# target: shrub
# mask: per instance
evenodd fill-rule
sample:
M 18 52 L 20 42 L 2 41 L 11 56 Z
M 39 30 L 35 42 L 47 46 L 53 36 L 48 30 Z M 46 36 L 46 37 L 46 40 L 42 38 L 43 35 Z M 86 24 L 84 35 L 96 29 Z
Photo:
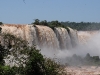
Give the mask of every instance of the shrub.
M 60 75 L 60 71 L 61 71 L 60 65 L 59 65 L 55 62 L 48 58 L 44 58 L 42 54 L 41 54 L 39 50 L 35 49 L 35 47 L 30 49 L 32 50 L 29 52 L 29 58 L 28 56 L 29 61 L 27 63 L 25 69 L 26 67 L 26 75 Z
M 15 74 L 22 75 L 61 75 L 62 68 L 61 68 L 59 64 L 48 58 L 45 58 L 40 52 L 40 50 L 36 49 L 34 46 L 32 47 L 27 46 L 27 42 L 23 40 L 19 39 L 21 38 L 17 38 L 14 36 L 9 34 L 5 34 L 3 35 L 4 39 L 8 39 L 7 44 L 8 42 L 8 49 L 14 48 L 9 53 L 9 55 L 15 56 L 12 58 L 15 58 L 14 61 L 12 60 L 14 64 L 17 60 L 18 62 L 17 67 L 15 66 L 11 68 L 12 67 L 7 66 L 3 66 L 3 64 L 0 68 L 0 70 L 1 74 L 0 75 L 15 75 Z M 20 55 L 26 55 L 27 57 L 28 58 L 24 57 L 20 58 L 19 59 Z M 14 41 L 14 45 L 10 44 L 10 40 Z M 25 65 L 25 66 L 23 65 L 24 63 Z
M 9 66 L 1 66 L 0 64 L 0 75 L 15 75 L 17 73 Z

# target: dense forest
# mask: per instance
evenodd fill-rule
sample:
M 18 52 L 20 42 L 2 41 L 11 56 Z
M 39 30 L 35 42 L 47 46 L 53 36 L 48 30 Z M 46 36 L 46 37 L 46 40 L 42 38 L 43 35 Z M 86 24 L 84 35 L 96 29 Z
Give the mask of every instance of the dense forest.
M 60 22 L 56 20 L 57 21 L 45 21 L 47 20 L 40 21 L 39 19 L 35 19 L 33 23 L 31 24 L 44 25 L 48 26 L 52 28 L 57 27 L 62 27 L 66 28 L 67 26 L 77 30 L 84 30 L 82 31 L 89 30 L 99 30 L 100 28 L 100 23 L 94 22 L 70 22 L 68 21 L 64 22 Z

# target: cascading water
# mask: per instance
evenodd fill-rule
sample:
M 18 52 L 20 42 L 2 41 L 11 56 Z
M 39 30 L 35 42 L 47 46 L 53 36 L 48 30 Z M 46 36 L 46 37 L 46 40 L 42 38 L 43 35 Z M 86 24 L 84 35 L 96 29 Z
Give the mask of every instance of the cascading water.
M 68 27 L 68 32 L 71 39 L 71 41 L 72 47 L 76 47 L 79 43 L 77 31 L 72 29 Z
M 39 47 L 43 49 L 44 48 L 51 49 L 56 50 L 54 49 L 59 49 L 59 44 L 58 39 L 57 39 L 55 34 L 53 30 L 50 28 L 46 26 L 42 26 L 36 25 L 36 30 L 37 34 L 38 42 Z
M 2 30 L 2 33 L 8 33 L 16 36 L 20 38 L 23 38 L 23 40 L 27 40 L 26 37 L 27 39 L 27 35 L 25 35 L 29 33 L 26 33 L 28 29 L 27 30 L 27 25 L 21 25 L 9 24 L 3 24 L 5 25 L 1 26 Z
M 78 36 L 76 31 L 68 27 L 68 29 L 63 28 L 59 27 L 55 27 L 54 30 L 54 32 L 50 27 L 39 25 L 34 25 L 36 26 L 32 25 L 26 25 L 10 24 L 5 24 L 1 26 L 0 26 L 2 29 L 2 33 L 9 33 L 16 36 L 17 37 L 19 37 L 23 39 L 24 40 L 28 41 L 28 42 L 30 46 L 35 45 L 41 49 L 46 49 L 44 48 L 48 49 L 53 50 L 68 49 L 72 49 L 71 48 L 76 46 L 78 43 Z
M 30 36 L 30 38 L 28 42 L 29 42 L 30 46 L 35 45 L 38 47 L 38 42 L 37 38 L 36 31 L 35 27 L 33 25 L 29 25 L 30 33 L 29 38 Z
M 50 58 L 58 57 L 58 56 L 63 54 L 64 55 L 68 55 L 69 50 L 70 51 L 72 51 L 71 49 L 75 46 L 76 46 L 78 39 L 77 32 L 70 28 L 67 29 L 59 27 L 54 28 L 54 32 L 50 27 L 39 25 L 21 25 L 15 24 L 17 25 L 13 24 L 5 24 L 0 26 L 2 29 L 2 33 L 8 33 L 27 41 L 29 45 L 30 46 L 37 45 L 35 46 L 39 49 L 41 49 L 41 53 L 47 57 L 52 57 Z M 7 45 L 4 40 L 4 37 L 3 39 L 1 35 L 0 38 L 1 44 L 5 45 L 3 46 Z M 10 63 L 12 62 L 9 62 L 9 60 L 13 60 L 14 57 L 12 57 L 13 55 L 11 57 L 11 58 L 8 59 L 8 58 L 5 60 L 7 64 L 11 64 L 14 62 Z M 22 56 L 20 55 L 18 54 L 18 56 Z M 8 39 L 11 41 L 13 40 Z M 68 52 L 66 52 L 67 50 Z
M 77 31 L 72 29 L 68 27 L 67 29 L 60 27 L 56 27 L 55 26 L 54 31 L 50 28 L 46 26 L 36 25 L 25 25 L 5 24 L 1 26 L 0 26 L 2 29 L 2 33 L 9 33 L 16 36 L 17 37 L 19 37 L 23 39 L 24 40 L 28 41 L 28 42 L 30 46 L 34 45 L 39 46 L 37 47 L 41 49 L 41 53 L 47 57 L 53 58 L 55 61 L 59 61 L 62 64 L 68 63 L 70 65 L 75 65 L 73 64 L 78 65 L 76 64 L 81 65 L 80 62 L 81 61 L 83 62 L 81 58 L 80 60 L 80 55 L 83 56 L 87 54 L 85 53 L 90 53 L 93 57 L 93 55 L 97 55 L 100 56 L 100 45 L 99 47 L 100 43 L 99 41 L 100 35 L 100 31 L 94 31 L 96 32 L 88 31 L 90 32 L 84 31 L 78 31 L 78 35 L 77 32 Z M 16 60 L 16 58 L 13 54 L 12 52 L 10 56 L 9 54 L 8 57 L 4 59 L 6 64 L 6 65 L 15 66 L 16 66 L 20 65 L 20 61 Z M 22 56 L 19 52 L 19 49 L 17 49 L 17 52 L 16 50 L 15 55 L 16 53 L 18 58 L 23 60 L 22 58 L 25 57 L 23 58 L 27 59 L 27 55 L 22 54 Z M 79 55 L 78 57 L 80 61 L 77 60 L 75 56 L 75 60 L 76 61 L 72 61 L 70 60 L 74 60 L 74 58 L 69 59 L 70 55 L 72 57 L 73 54 L 75 54 Z M 1 36 L 3 35 L 0 35 L 0 40 L 2 45 L 3 43 L 4 47 L 5 45 L 9 45 L 8 44 L 4 42 L 6 41 L 2 41 L 6 39 Z M 21 47 L 21 45 L 19 44 L 17 45 Z M 13 50 L 12 48 L 12 50 L 10 49 L 11 53 Z M 5 40 L 9 41 L 8 39 Z M 26 64 L 21 63 L 24 65 Z M 12 41 L 11 39 L 10 41 Z M 78 44 L 79 44 L 80 44 L 79 46 Z M 77 48 L 77 44 L 78 46 Z M 83 71 L 82 72 L 83 74 Z
M 56 26 L 54 30 L 59 41 L 60 47 L 62 49 L 71 49 L 72 47 L 71 40 L 69 35 L 66 29 L 64 28 L 59 27 L 57 28 Z

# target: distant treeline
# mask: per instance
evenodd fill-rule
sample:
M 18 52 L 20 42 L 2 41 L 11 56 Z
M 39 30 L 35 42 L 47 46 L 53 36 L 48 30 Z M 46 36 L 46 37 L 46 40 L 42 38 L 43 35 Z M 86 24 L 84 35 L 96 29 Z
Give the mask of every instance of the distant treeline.
M 64 22 L 60 22 L 56 20 L 57 21 L 49 21 L 49 22 L 45 20 L 41 21 L 39 19 L 35 19 L 35 21 L 31 24 L 43 25 L 51 27 L 53 29 L 55 27 L 62 27 L 66 28 L 67 26 L 77 30 L 84 30 L 82 31 L 89 30 L 99 30 L 100 28 L 100 23 L 94 22 L 70 22 L 68 21 Z
M 81 23 L 73 22 L 61 22 L 62 25 L 68 26 L 74 29 L 79 30 L 84 30 L 82 31 L 87 30 L 99 30 L 100 28 L 100 23 L 92 22 L 79 22 Z
M 33 23 L 31 24 L 42 25 L 48 26 L 53 29 L 55 28 L 53 27 L 62 27 L 67 28 L 67 26 L 72 28 L 73 29 L 85 31 L 87 30 L 91 31 L 92 30 L 100 30 L 100 23 L 94 22 L 70 22 L 68 21 L 64 22 L 60 22 L 56 20 L 57 21 L 49 21 L 45 20 L 41 21 L 39 19 L 35 19 Z M 0 26 L 1 25 L 4 23 L 0 22 Z

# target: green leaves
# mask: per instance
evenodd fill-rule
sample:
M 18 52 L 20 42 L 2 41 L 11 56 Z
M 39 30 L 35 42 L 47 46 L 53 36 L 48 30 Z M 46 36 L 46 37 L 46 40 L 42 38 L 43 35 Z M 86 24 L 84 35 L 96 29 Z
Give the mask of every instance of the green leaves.
M 0 64 L 0 75 L 15 75 L 17 73 L 9 66 L 1 66 Z
M 1 25 L 4 23 L 0 22 L 0 26 Z
M 0 75 L 13 75 L 17 74 L 22 75 L 62 75 L 59 73 L 61 70 L 60 65 L 55 62 L 49 58 L 45 58 L 40 52 L 41 51 L 35 48 L 37 47 L 33 46 L 32 47 L 28 46 L 26 41 L 21 39 L 9 34 L 3 34 L 4 40 L 5 38 L 4 42 L 8 43 L 7 49 L 4 49 L 4 47 L 0 45 L 0 53 L 2 57 L 0 57 L 1 60 L 0 61 L 2 64 L 1 63 L 0 70 Z M 8 55 L 12 56 L 12 59 L 10 59 L 11 63 L 13 62 L 13 63 L 18 65 L 11 68 L 10 66 L 6 66 L 2 63 L 5 63 L 3 61 L 4 57 L 8 59 L 11 58 L 7 56 L 7 57 L 4 56 Z M 14 43 L 15 44 L 11 44 L 11 42 L 9 41 L 13 41 Z M 9 49 L 13 49 L 11 50 L 9 52 Z M 9 47 L 10 46 L 12 47 Z

